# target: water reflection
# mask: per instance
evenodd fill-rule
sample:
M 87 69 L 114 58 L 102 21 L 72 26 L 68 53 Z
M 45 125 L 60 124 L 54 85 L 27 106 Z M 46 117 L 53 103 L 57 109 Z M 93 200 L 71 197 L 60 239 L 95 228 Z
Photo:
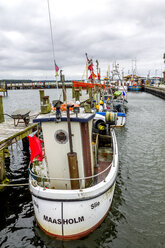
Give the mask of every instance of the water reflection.
M 6 235 L 1 235 L 2 238 L 1 247 L 4 242 L 13 233 L 15 233 L 18 229 L 25 228 L 25 226 L 20 227 L 20 223 L 24 218 L 28 218 L 33 215 L 33 210 L 29 204 L 31 201 L 31 197 L 28 186 L 21 186 L 17 187 L 5 187 L 3 191 L 0 192 L 0 196 L 2 200 L 0 206 L 0 214 L 1 218 L 0 227 L 0 232 L 2 229 L 2 234 L 4 234 L 4 230 Z M 7 172 L 6 174 L 8 179 L 10 179 L 10 182 L 14 184 L 19 183 L 23 183 L 28 182 L 28 171 L 27 169 L 29 161 L 29 157 L 21 150 L 16 149 L 16 146 L 13 146 L 13 150 L 10 150 L 10 157 L 5 159 L 5 164 Z
M 165 212 L 164 194 L 165 188 L 165 182 L 164 178 L 165 172 L 165 144 L 164 140 L 165 134 L 165 117 L 164 113 L 165 105 L 165 101 L 146 93 L 129 93 L 128 100 L 128 108 L 126 126 L 116 130 L 119 150 L 119 169 L 113 201 L 111 209 L 108 215 L 102 224 L 92 233 L 88 236 L 80 240 L 76 241 L 63 242 L 52 238 L 48 236 L 37 226 L 34 215 L 31 197 L 28 187 L 11 188 L 7 188 L 2 192 L 0 192 L 1 201 L 0 208 L 0 248 L 14 247 L 21 248 L 25 247 L 32 248 L 44 248 L 48 247 L 63 248 L 85 248 L 92 247 L 107 248 L 132 247 L 136 248 L 143 247 L 147 248 L 156 247 L 164 248 Z M 6 159 L 7 175 L 13 183 L 20 182 L 28 182 L 28 174 L 27 169 L 29 162 L 28 154 L 24 153 L 20 142 L 18 147 L 13 147 L 10 158 Z M 31 100 L 30 94 L 36 93 L 29 90 L 28 95 Z M 35 100 L 39 96 L 38 91 Z M 52 99 L 54 94 L 52 90 Z

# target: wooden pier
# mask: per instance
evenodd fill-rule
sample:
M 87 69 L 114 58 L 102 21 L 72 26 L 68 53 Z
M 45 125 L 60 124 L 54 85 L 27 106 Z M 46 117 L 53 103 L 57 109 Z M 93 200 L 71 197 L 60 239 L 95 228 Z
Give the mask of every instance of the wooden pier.
M 18 127 L 14 125 L 14 121 L 13 120 L 9 120 L 9 121 L 1 123 L 0 124 L 0 182 L 6 181 L 5 180 L 6 176 L 5 159 L 5 153 L 6 149 L 13 144 L 18 142 L 18 141 L 22 140 L 24 146 L 28 147 L 28 141 L 27 136 L 36 130 L 37 130 L 37 124 L 31 123 L 30 122 L 26 127 L 24 123 L 19 123 Z
M 42 81 L 20 80 L 0 80 L 0 92 L 4 92 L 2 93 L 7 94 L 7 91 L 10 90 L 34 89 L 52 89 L 57 88 L 57 82 L 55 81 Z M 72 88 L 72 81 L 65 81 L 65 84 L 66 88 Z M 62 88 L 62 82 L 60 81 L 58 81 L 58 88 Z
M 20 140 L 22 140 L 30 134 L 36 130 L 37 126 L 37 124 L 31 123 L 28 124 L 28 126 L 25 126 L 25 124 L 21 123 L 16 126 L 15 127 L 14 122 L 13 120 L 9 120 L 9 121 L 1 123 L 0 124 L 0 151 L 17 142 Z
M 5 152 L 8 147 L 17 142 L 21 140 L 22 140 L 23 144 L 24 147 L 28 147 L 28 149 L 29 149 L 27 136 L 38 129 L 38 124 L 34 123 L 27 118 L 27 114 L 22 114 L 21 109 L 20 111 L 21 115 L 15 113 L 14 118 L 7 121 L 6 122 L 4 118 L 3 111 L 2 96 L 0 96 L 0 182 L 1 182 L 5 183 L 6 179 L 5 157 Z M 17 115 L 18 116 L 17 121 L 15 123 Z

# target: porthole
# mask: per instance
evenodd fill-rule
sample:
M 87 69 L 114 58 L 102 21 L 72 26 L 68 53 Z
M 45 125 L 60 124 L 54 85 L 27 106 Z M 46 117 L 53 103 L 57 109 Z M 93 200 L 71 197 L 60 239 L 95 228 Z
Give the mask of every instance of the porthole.
M 68 135 L 66 131 L 62 130 L 58 130 L 55 132 L 55 136 L 54 134 L 56 142 L 60 143 L 58 144 L 63 144 L 67 143 L 68 139 Z

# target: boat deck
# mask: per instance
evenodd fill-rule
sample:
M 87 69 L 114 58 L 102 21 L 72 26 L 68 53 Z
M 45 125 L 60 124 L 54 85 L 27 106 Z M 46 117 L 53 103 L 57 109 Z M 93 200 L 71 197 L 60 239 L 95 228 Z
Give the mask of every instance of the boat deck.
M 105 172 L 98 176 L 97 179 L 97 183 L 98 183 L 105 179 L 109 172 L 109 168 L 107 171 L 106 169 L 111 163 L 113 159 L 113 155 L 112 142 L 111 144 L 112 139 L 111 136 L 105 136 L 94 134 L 93 137 L 94 142 L 93 143 L 94 147 L 98 146 L 98 150 L 97 155 L 96 152 L 97 149 L 93 149 L 95 159 L 96 159 L 94 172 L 95 174 L 96 175 L 106 170 Z

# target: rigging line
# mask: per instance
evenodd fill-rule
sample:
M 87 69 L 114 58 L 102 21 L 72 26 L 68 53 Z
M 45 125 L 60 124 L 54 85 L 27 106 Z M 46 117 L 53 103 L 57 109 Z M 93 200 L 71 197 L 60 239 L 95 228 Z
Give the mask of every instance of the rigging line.
M 49 19 L 50 28 L 51 36 L 52 47 L 53 53 L 54 64 L 56 64 L 55 57 L 54 41 L 53 37 L 52 24 L 51 20 L 50 9 L 49 0 L 47 0 L 48 7 Z
M 51 37 L 52 47 L 53 53 L 54 67 L 56 80 L 57 90 L 57 96 L 59 99 L 59 95 L 58 84 L 57 80 L 56 65 L 55 54 L 54 43 L 53 34 L 52 25 L 50 11 L 50 7 L 49 0 L 47 0 L 48 9 L 49 17 L 50 29 L 51 33 Z

